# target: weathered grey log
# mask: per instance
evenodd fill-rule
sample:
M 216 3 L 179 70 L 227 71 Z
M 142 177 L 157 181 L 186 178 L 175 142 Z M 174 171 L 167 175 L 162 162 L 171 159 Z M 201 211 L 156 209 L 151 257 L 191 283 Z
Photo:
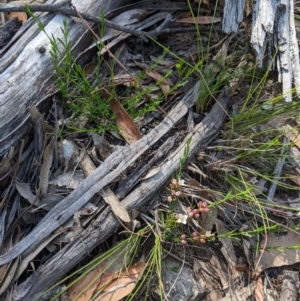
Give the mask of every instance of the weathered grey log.
M 288 0 L 277 1 L 269 0 L 258 0 L 253 2 L 253 10 L 251 44 L 256 52 L 256 56 L 261 66 L 263 58 L 266 54 L 266 50 L 268 50 L 268 60 L 267 64 L 271 65 L 275 57 L 276 66 L 279 76 L 279 80 L 282 84 L 282 92 L 286 102 L 292 102 L 292 96 L 291 91 L 294 85 L 299 98 L 300 96 L 300 73 L 299 52 L 294 21 L 294 0 Z M 242 19 L 245 1 L 235 0 L 225 1 L 223 24 L 223 30 L 226 32 L 236 32 Z
M 120 165 L 123 169 L 128 164 L 131 156 L 137 157 L 146 149 L 156 141 L 158 137 L 162 137 L 161 132 L 165 133 L 170 130 L 172 126 L 186 114 L 195 100 L 199 90 L 199 82 L 185 99 L 180 102 L 165 119 L 165 120 L 146 136 L 120 153 L 116 152 L 106 159 L 103 164 L 91 175 L 73 192 L 68 197 L 55 207 L 31 233 L 43 232 L 39 237 L 39 241 L 44 237 L 48 236 L 49 232 L 45 227 L 53 229 L 49 223 L 51 217 L 51 223 L 57 224 L 56 220 L 62 218 L 66 215 L 65 206 L 73 207 L 69 210 L 74 211 L 72 202 L 83 204 L 89 200 L 93 194 L 103 187 L 104 183 L 109 183 L 116 176 L 120 174 Z M 95 221 L 72 242 L 65 247 L 43 266 L 41 267 L 30 277 L 15 290 L 16 294 L 14 300 L 19 301 L 46 300 L 39 294 L 49 288 L 86 256 L 86 252 L 92 250 L 98 245 L 106 240 L 121 225 L 109 208 L 106 208 Z M 178 148 L 170 154 L 160 166 L 160 170 L 155 176 L 140 183 L 122 202 L 128 210 L 134 209 L 140 211 L 144 211 L 147 207 L 147 203 L 165 184 L 175 172 L 179 166 L 179 162 L 183 155 L 187 142 L 191 137 L 189 158 L 196 152 L 203 150 L 208 143 L 215 137 L 226 116 L 226 109 L 229 98 L 227 94 L 223 93 L 219 98 L 211 111 L 201 123 L 196 126 L 192 132 L 188 134 Z M 13 258 L 21 254 L 25 256 L 32 251 L 31 243 L 36 244 L 37 236 L 32 237 L 30 233 L 27 237 L 14 247 L 13 252 L 10 252 L 0 258 L 1 263 L 10 261 Z M 125 163 L 121 162 L 113 171 L 109 172 L 109 168 L 113 161 L 118 159 L 121 154 Z M 103 179 L 97 182 L 101 173 Z M 175 117 L 180 113 L 180 117 Z M 59 213 L 62 208 L 63 213 Z
M 29 122 L 28 106 L 31 100 L 40 108 L 49 104 L 47 95 L 51 95 L 51 89 L 53 81 L 51 74 L 54 69 L 49 52 L 51 48 L 50 42 L 47 36 L 38 27 L 32 19 L 21 31 L 22 35 L 18 34 L 10 48 L 5 48 L 6 52 L 1 52 L 0 69 L 0 143 L 0 157 L 12 147 L 19 143 L 19 140 L 24 137 L 29 128 Z M 57 38 L 63 38 L 61 30 L 63 26 L 63 20 L 66 19 L 67 25 L 70 29 L 69 39 L 73 47 L 72 52 L 75 57 L 86 47 L 88 46 L 92 39 L 90 31 L 83 24 L 63 15 L 57 14 L 43 14 L 41 20 L 49 37 L 53 35 Z M 95 16 L 99 16 L 102 9 L 105 12 L 131 2 L 130 0 L 112 0 L 108 1 L 90 0 L 83 1 L 79 0 L 75 0 L 71 2 L 80 11 Z M 58 1 L 51 0 L 46 3 L 58 3 Z M 46 51 L 41 53 L 39 50 L 42 46 Z M 65 52 L 59 44 L 61 53 Z

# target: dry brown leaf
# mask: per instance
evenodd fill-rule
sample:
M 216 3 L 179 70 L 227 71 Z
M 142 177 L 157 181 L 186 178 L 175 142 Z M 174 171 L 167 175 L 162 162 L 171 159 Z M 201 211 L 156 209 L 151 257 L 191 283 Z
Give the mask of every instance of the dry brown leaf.
M 98 65 L 98 63 L 96 62 L 92 62 L 87 64 L 86 64 L 83 69 L 86 74 L 89 75 L 93 74 L 93 73 L 95 69 Z
M 197 24 L 210 24 L 218 22 L 221 22 L 222 19 L 220 17 L 206 16 L 199 16 L 199 17 L 192 18 L 194 17 L 185 18 L 177 20 L 175 21 L 179 23 Z
M 300 136 L 297 130 L 288 125 L 286 125 L 285 128 L 286 133 L 285 136 L 288 137 L 300 150 Z
M 170 91 L 170 87 L 168 81 L 161 75 L 157 72 L 151 71 L 152 72 L 147 72 L 146 70 L 147 75 L 149 76 L 158 82 L 158 84 L 160 87 L 164 95 L 167 95 Z
M 111 97 L 111 94 L 105 89 L 101 89 L 100 92 L 105 98 L 109 99 L 111 98 L 110 102 L 110 106 L 113 112 L 115 113 L 116 117 L 116 123 L 120 129 L 122 135 L 129 144 L 132 144 L 141 138 L 141 135 L 138 130 L 132 119 L 129 115 L 124 109 L 117 99 L 113 97 Z
M 256 262 L 256 273 L 259 274 L 264 270 L 271 267 L 277 267 L 287 265 L 291 265 L 300 262 L 300 255 L 297 248 L 295 246 L 299 245 L 300 237 L 300 231 L 288 230 L 287 235 L 276 236 L 272 233 L 268 234 L 261 243 L 261 245 L 265 250 L 257 255 L 255 262 Z
M 55 140 L 53 137 L 52 139 L 46 148 L 43 157 L 43 163 L 41 168 L 40 177 L 39 188 L 42 193 L 47 193 L 49 178 L 50 169 L 52 164 L 53 158 L 53 153 L 55 144 Z
M 125 222 L 130 222 L 131 220 L 129 215 L 126 209 L 123 204 L 122 204 L 114 193 L 109 187 L 104 187 L 100 192 L 100 193 L 104 200 L 108 205 L 110 205 L 111 209 L 115 215 Z M 96 168 L 94 164 L 90 158 L 86 153 L 80 163 L 83 169 L 86 176 L 90 175 Z
M 35 198 L 37 197 L 31 192 L 31 189 L 28 183 L 24 183 L 16 181 L 15 182 L 16 188 L 22 197 L 26 199 L 31 204 L 35 203 L 36 207 L 37 206 L 43 205 L 39 202 L 41 201 Z
M 68 294 L 69 296 L 68 301 L 76 300 L 77 301 L 86 301 L 90 300 L 98 286 L 98 283 L 103 272 L 103 268 L 104 264 L 100 265 L 95 269 L 90 272 L 86 275 L 81 278 L 68 289 Z
M 148 179 L 152 177 L 157 174 L 160 170 L 160 169 L 159 165 L 158 167 L 155 167 L 150 170 L 141 180 L 141 181 L 144 180 Z
M 126 222 L 130 222 L 132 220 L 131 219 L 125 207 L 119 200 L 112 190 L 108 187 L 106 187 L 102 189 L 101 194 L 106 203 L 110 205 L 111 209 L 117 217 L 119 217 L 122 221 Z
M 244 12 L 246 17 L 247 17 L 252 13 L 253 5 L 252 0 L 246 0 L 244 8 Z
M 143 262 L 139 262 L 125 270 L 124 272 L 115 274 L 119 277 L 112 282 L 109 286 L 105 287 L 105 291 L 94 300 L 96 301 L 118 301 L 130 294 L 133 290 L 136 284 L 140 279 L 145 269 L 147 264 Z
M 43 116 L 36 107 L 33 102 L 30 102 L 29 109 L 29 111 L 32 122 L 33 120 L 34 125 L 38 119 L 41 118 L 42 118 L 42 125 L 45 132 L 54 132 L 54 131 L 53 127 L 49 125 L 47 121 L 46 122 Z
M 207 213 L 201 215 L 200 224 L 201 227 L 206 231 L 211 231 L 216 221 L 218 212 L 217 208 L 210 208 L 210 211 Z
M 286 174 L 286 177 L 290 179 L 292 181 L 297 185 L 300 187 L 300 176 L 296 175 L 288 174 Z
M 220 240 L 222 244 L 221 251 L 223 255 L 229 266 L 229 269 L 232 270 L 236 266 L 237 260 L 234 250 L 233 246 L 232 241 L 230 238 L 224 237 L 223 238 L 219 237 L 218 239 Z M 219 235 L 222 234 L 226 234 L 228 231 L 225 227 L 223 222 L 221 220 L 217 219 L 216 220 L 215 225 L 216 223 L 217 232 Z
M 140 278 L 146 266 L 146 263 L 141 262 L 134 265 L 125 269 L 120 272 L 118 272 L 120 265 L 114 265 L 115 271 L 109 271 L 105 268 L 110 267 L 110 259 L 103 263 L 83 277 L 73 285 L 69 288 L 68 292 L 69 296 L 68 301 L 72 301 L 76 299 L 78 301 L 89 301 L 96 292 L 103 293 L 95 299 L 92 300 L 113 300 L 119 300 L 124 297 L 128 295 L 134 288 L 136 283 Z
M 264 301 L 264 297 L 263 282 L 261 276 L 257 279 L 256 287 L 254 292 L 255 298 L 256 301 Z
M 26 12 L 10 12 L 6 14 L 8 20 L 9 19 L 15 17 L 17 17 L 22 24 L 24 24 L 27 20 L 27 16 Z

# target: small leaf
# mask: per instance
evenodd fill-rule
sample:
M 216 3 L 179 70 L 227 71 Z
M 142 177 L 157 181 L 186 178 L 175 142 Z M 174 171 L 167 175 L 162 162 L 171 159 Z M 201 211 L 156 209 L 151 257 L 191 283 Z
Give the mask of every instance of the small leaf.
M 43 163 L 41 168 L 40 177 L 39 188 L 42 193 L 47 193 L 48 187 L 50 169 L 52 165 L 53 157 L 53 153 L 55 144 L 55 140 L 53 137 L 52 139 L 46 148 L 43 157 Z
M 110 102 L 110 106 L 113 112 L 115 113 L 116 117 L 116 123 L 120 129 L 122 135 L 129 144 L 132 144 L 141 138 L 141 135 L 138 130 L 132 119 L 119 102 L 116 98 L 112 97 L 110 93 L 105 89 L 101 89 L 100 92 L 106 99 L 111 99 Z
M 211 23 L 221 22 L 222 19 L 220 17 L 206 16 L 200 16 L 202 17 L 198 17 L 192 18 L 194 17 L 185 18 L 177 20 L 175 21 L 179 23 L 197 24 L 213 24 Z

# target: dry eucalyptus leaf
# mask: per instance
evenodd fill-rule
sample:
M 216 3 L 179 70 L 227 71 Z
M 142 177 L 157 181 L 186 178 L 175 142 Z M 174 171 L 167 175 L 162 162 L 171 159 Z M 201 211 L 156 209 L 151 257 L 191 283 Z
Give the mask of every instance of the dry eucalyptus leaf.
M 210 24 L 220 22 L 223 20 L 219 17 L 209 16 L 199 16 L 194 18 L 192 17 L 177 20 L 175 21 L 179 23 L 196 24 Z
M 160 170 L 160 169 L 159 165 L 158 167 L 156 167 L 150 170 L 141 180 L 145 180 L 150 178 L 157 174 Z
M 9 19 L 15 17 L 17 17 L 20 22 L 22 22 L 23 25 L 27 20 L 27 16 L 26 12 L 10 12 L 6 14 L 8 20 Z
M 136 8 L 138 9 L 131 9 L 119 14 L 118 16 L 114 17 L 112 21 L 117 24 L 122 25 L 129 25 L 140 21 L 144 19 L 149 15 L 149 11 L 146 10 L 141 8 Z
M 237 260 L 236 256 L 235 255 L 233 246 L 232 241 L 230 238 L 222 237 L 224 238 L 218 237 L 222 244 L 221 251 L 223 255 L 229 266 L 229 269 L 232 270 L 236 266 Z M 224 223 L 221 220 L 217 219 L 216 218 L 216 222 L 215 222 L 217 230 L 218 235 L 222 234 L 226 234 L 228 231 L 225 227 Z
M 261 276 L 257 279 L 257 282 L 256 287 L 254 292 L 255 298 L 256 301 L 264 301 L 264 295 L 263 282 Z
M 284 128 L 286 133 L 285 134 L 286 137 L 289 138 L 300 150 L 300 136 L 297 130 L 298 129 L 293 128 L 289 125 L 285 125 Z
M 50 169 L 52 164 L 53 158 L 53 153 L 55 144 L 55 140 L 53 137 L 52 139 L 46 148 L 43 157 L 43 163 L 41 168 L 40 177 L 39 187 L 40 191 L 44 194 L 47 193 L 49 177 Z
M 100 194 L 108 205 L 110 205 L 111 209 L 115 215 L 125 222 L 129 222 L 132 220 L 131 219 L 126 209 L 123 204 L 122 204 L 114 193 L 109 187 L 104 187 L 100 192 Z M 84 172 L 87 176 L 91 174 L 96 168 L 94 164 L 90 158 L 86 153 L 80 163 Z
M 116 117 L 116 123 L 119 128 L 122 135 L 129 144 L 132 144 L 141 138 L 141 135 L 138 130 L 135 124 L 130 116 L 116 98 L 111 96 L 111 94 L 106 90 L 101 88 L 100 92 L 106 99 L 110 99 L 110 106 Z
M 96 169 L 96 167 L 92 160 L 91 159 L 87 154 L 85 154 L 80 162 L 80 164 L 83 170 L 85 175 L 88 176 Z
M 277 236 L 271 233 L 264 237 L 263 241 L 261 243 L 261 247 L 264 248 L 263 253 L 258 253 L 255 261 L 256 271 L 259 274 L 266 269 L 272 267 L 276 267 L 288 265 L 292 265 L 296 263 L 300 262 L 300 256 L 298 248 L 300 239 L 300 231 L 287 230 L 289 232 L 285 235 Z
M 164 95 L 167 95 L 170 91 L 170 86 L 167 80 L 157 72 L 151 71 L 152 72 L 147 72 L 146 70 L 147 75 L 151 77 L 152 78 L 157 81 Z
M 203 213 L 201 214 L 200 225 L 205 231 L 211 231 L 215 223 L 217 218 L 217 214 L 218 212 L 217 208 L 211 208 L 209 212 L 207 213 Z
M 28 183 L 24 183 L 16 181 L 15 182 L 16 188 L 22 197 L 29 201 L 30 204 L 33 204 L 35 200 L 35 205 L 40 206 L 37 203 L 41 202 L 37 199 L 36 201 L 36 198 L 36 197 L 31 191 L 31 189 Z
M 30 117 L 34 124 L 36 123 L 38 119 L 42 118 L 42 126 L 45 132 L 54 132 L 54 131 L 53 127 L 48 124 L 48 122 L 46 122 L 43 116 L 43 113 L 42 115 L 34 104 L 33 102 L 30 102 L 29 109 Z
M 18 258 L 15 258 L 8 266 L 8 270 L 7 268 L 6 273 L 2 282 L 1 281 L 0 291 L 0 295 L 2 295 L 13 281 L 14 277 L 15 279 L 16 272 L 19 262 Z
M 133 290 L 143 274 L 147 264 L 143 262 L 140 262 L 131 266 L 120 273 L 115 273 L 111 275 L 108 275 L 108 279 L 112 278 L 115 274 L 116 278 L 110 285 L 106 286 L 104 292 L 97 297 L 94 301 L 118 301 L 129 295 Z
M 130 222 L 131 220 L 129 215 L 126 209 L 122 203 L 121 203 L 117 197 L 109 187 L 106 187 L 102 189 L 101 194 L 106 203 L 110 205 L 111 209 L 117 217 L 119 217 L 122 221 L 126 222 Z

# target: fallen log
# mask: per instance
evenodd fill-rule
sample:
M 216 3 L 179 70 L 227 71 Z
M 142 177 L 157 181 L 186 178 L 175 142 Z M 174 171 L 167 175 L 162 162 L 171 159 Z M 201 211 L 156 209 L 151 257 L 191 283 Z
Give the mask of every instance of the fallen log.
M 120 169 L 126 168 L 130 162 L 138 157 L 166 133 L 171 130 L 178 120 L 187 114 L 188 110 L 192 105 L 199 90 L 199 82 L 193 89 L 168 115 L 161 123 L 146 136 L 121 152 L 115 152 L 101 165 L 74 191 L 65 199 L 52 209 L 38 226 L 9 252 L 0 257 L 1 264 L 8 262 L 20 255 L 24 257 L 28 256 L 38 244 L 42 242 L 43 238 L 48 237 L 53 230 L 52 224 L 56 224 L 56 220 L 65 219 L 68 214 L 65 209 L 72 207 L 68 212 L 74 212 L 73 203 L 80 207 L 85 203 L 99 190 L 120 174 Z M 45 297 L 41 294 L 57 282 L 72 268 L 77 264 L 93 249 L 112 235 L 119 227 L 120 223 L 108 206 L 88 228 L 83 231 L 75 240 L 66 246 L 44 265 L 35 272 L 23 283 L 16 288 L 14 297 L 14 301 L 49 300 L 49 292 Z M 218 101 L 204 120 L 193 129 L 173 152 L 168 154 L 160 166 L 160 171 L 152 177 L 141 182 L 122 202 L 128 211 L 134 209 L 138 211 L 145 212 L 149 206 L 148 202 L 166 183 L 178 168 L 180 160 L 183 156 L 187 141 L 191 139 L 189 146 L 190 150 L 188 158 L 192 157 L 197 152 L 202 151 L 218 132 L 226 116 L 226 109 L 229 99 L 228 94 L 224 93 L 219 96 Z M 123 159 L 115 169 L 109 172 L 111 164 L 122 154 Z
M 49 39 L 45 33 L 41 31 L 33 19 L 29 19 L 15 36 L 10 43 L 0 50 L 1 61 L 0 62 L 0 132 L 0 157 L 4 155 L 11 147 L 19 144 L 20 139 L 24 138 L 29 129 L 29 117 L 28 108 L 31 101 L 43 112 L 50 104 L 49 98 L 53 93 L 53 79 L 51 75 L 54 69 L 50 54 L 51 47 Z M 78 56 L 82 50 L 89 46 L 92 40 L 92 36 L 89 30 L 77 19 L 60 14 L 49 13 L 39 14 L 39 18 L 49 37 L 53 35 L 57 38 L 64 38 L 61 29 L 63 26 L 63 20 L 65 19 L 70 30 L 69 39 L 71 43 L 74 57 Z M 121 0 L 99 1 L 94 0 L 84 1 L 75 0 L 71 2 L 79 11 L 96 17 L 100 16 L 100 11 L 106 12 L 131 2 L 128 0 Z M 47 4 L 60 3 L 55 0 L 49 0 Z M 58 45 L 62 55 L 64 51 L 61 45 Z

